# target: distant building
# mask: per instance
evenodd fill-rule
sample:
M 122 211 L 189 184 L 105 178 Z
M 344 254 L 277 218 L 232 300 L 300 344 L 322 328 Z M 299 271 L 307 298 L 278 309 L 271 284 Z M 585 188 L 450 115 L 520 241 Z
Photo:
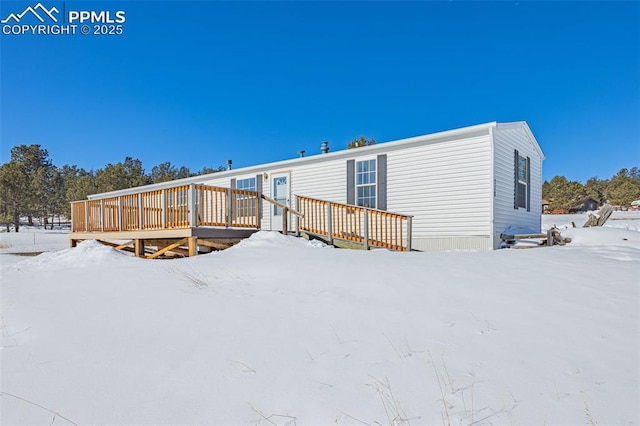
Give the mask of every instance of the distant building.
M 598 210 L 599 206 L 599 203 L 595 200 L 591 198 L 587 198 L 582 202 L 582 206 L 576 211 L 580 212 L 593 211 Z
M 550 204 L 548 200 L 544 199 L 542 199 L 542 212 L 545 213 L 549 213 L 549 204 Z

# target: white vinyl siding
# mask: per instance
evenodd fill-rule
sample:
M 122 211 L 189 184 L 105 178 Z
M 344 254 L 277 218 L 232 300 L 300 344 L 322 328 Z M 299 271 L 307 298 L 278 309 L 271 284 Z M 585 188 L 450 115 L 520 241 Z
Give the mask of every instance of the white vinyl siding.
M 388 196 L 387 211 L 413 215 L 413 239 L 417 248 L 427 251 L 432 244 L 441 245 L 440 239 L 448 239 L 466 237 L 483 240 L 490 238 L 491 182 L 491 155 L 488 129 L 484 134 L 464 139 L 438 141 L 407 149 L 388 152 L 387 192 Z
M 303 165 L 293 168 L 291 181 L 292 189 L 292 194 L 342 203 L 346 203 L 346 193 L 345 189 L 346 181 L 346 160 L 342 159 L 332 159 L 327 161 Z
M 500 242 L 500 235 L 509 229 L 518 231 L 541 232 L 541 207 L 542 159 L 538 151 L 526 133 L 522 123 L 499 123 L 494 131 L 494 171 L 495 185 L 493 235 L 493 244 L 496 249 Z M 529 212 L 526 208 L 514 209 L 515 184 L 514 173 L 514 150 L 518 151 L 519 156 L 530 158 L 529 168 L 530 204 Z
M 488 130 L 463 139 L 443 139 L 408 147 L 396 147 L 384 151 L 387 155 L 387 211 L 413 215 L 413 234 L 414 250 L 491 249 L 491 198 L 492 184 L 490 139 Z M 355 149 L 352 157 L 333 158 L 313 163 L 290 167 L 291 177 L 291 194 L 346 203 L 346 163 L 348 159 L 363 160 Z M 264 173 L 270 174 L 286 171 L 282 169 L 270 170 L 265 166 Z M 229 183 L 207 181 L 208 184 L 225 186 Z M 269 224 L 263 219 L 263 229 L 268 229 Z M 264 184 L 265 189 L 272 186 Z

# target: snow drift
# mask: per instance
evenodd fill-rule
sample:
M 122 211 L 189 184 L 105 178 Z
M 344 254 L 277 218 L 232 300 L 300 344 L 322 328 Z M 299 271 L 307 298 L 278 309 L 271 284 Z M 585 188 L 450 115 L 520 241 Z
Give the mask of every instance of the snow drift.
M 637 230 L 600 228 L 568 230 L 576 242 L 563 247 L 487 252 L 415 253 L 327 249 L 323 244 L 262 232 L 227 251 L 181 260 L 147 261 L 126 256 L 92 242 L 4 267 L 2 274 L 2 424 L 52 423 L 167 424 L 506 424 L 629 424 L 640 422 L 637 402 L 640 396 L 638 342 L 640 331 L 638 278 L 640 249 Z

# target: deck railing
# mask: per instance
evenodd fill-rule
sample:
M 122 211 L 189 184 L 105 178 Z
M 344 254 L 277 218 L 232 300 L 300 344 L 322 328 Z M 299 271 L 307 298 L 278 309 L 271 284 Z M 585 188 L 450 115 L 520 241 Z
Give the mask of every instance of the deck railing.
M 290 213 L 298 217 L 297 230 L 324 236 L 332 243 L 334 239 L 346 240 L 368 247 L 379 247 L 402 251 L 411 250 L 411 216 L 305 197 L 297 196 L 297 208 L 293 209 L 257 192 L 195 184 L 189 184 L 119 196 L 71 202 L 72 232 L 114 232 L 179 229 L 201 227 L 216 227 L 260 229 L 262 200 L 283 207 L 283 232 L 289 232 L 288 219 Z
M 326 237 L 331 243 L 334 238 L 353 242 L 364 245 L 365 248 L 374 247 L 379 247 L 402 251 L 411 251 L 411 228 L 412 216 L 405 215 L 362 207 L 343 204 L 301 196 L 297 196 L 297 209 L 305 216 L 298 221 L 298 230 Z
M 113 197 L 71 202 L 72 221 L 72 232 L 111 232 L 145 230 L 180 229 L 202 226 L 233 227 L 258 229 L 260 225 L 261 206 L 259 192 L 192 184 Z

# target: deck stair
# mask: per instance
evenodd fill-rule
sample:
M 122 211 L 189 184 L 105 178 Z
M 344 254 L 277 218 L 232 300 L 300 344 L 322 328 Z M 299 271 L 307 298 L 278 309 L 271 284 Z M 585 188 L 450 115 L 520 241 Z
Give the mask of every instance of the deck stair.
M 70 244 L 73 248 L 80 240 L 95 239 L 119 249 L 134 252 L 136 256 L 151 258 L 184 255 L 192 256 L 199 253 L 227 248 L 261 229 L 262 215 L 262 201 L 279 206 L 283 211 L 283 233 L 305 234 L 315 238 L 323 238 L 330 244 L 340 246 L 346 244 L 367 249 L 374 247 L 405 251 L 411 248 L 411 217 L 404 215 L 305 197 L 297 196 L 295 209 L 258 192 L 198 184 L 190 184 L 137 192 L 132 190 L 124 195 L 105 197 L 96 196 L 91 199 L 71 203 L 71 223 Z

